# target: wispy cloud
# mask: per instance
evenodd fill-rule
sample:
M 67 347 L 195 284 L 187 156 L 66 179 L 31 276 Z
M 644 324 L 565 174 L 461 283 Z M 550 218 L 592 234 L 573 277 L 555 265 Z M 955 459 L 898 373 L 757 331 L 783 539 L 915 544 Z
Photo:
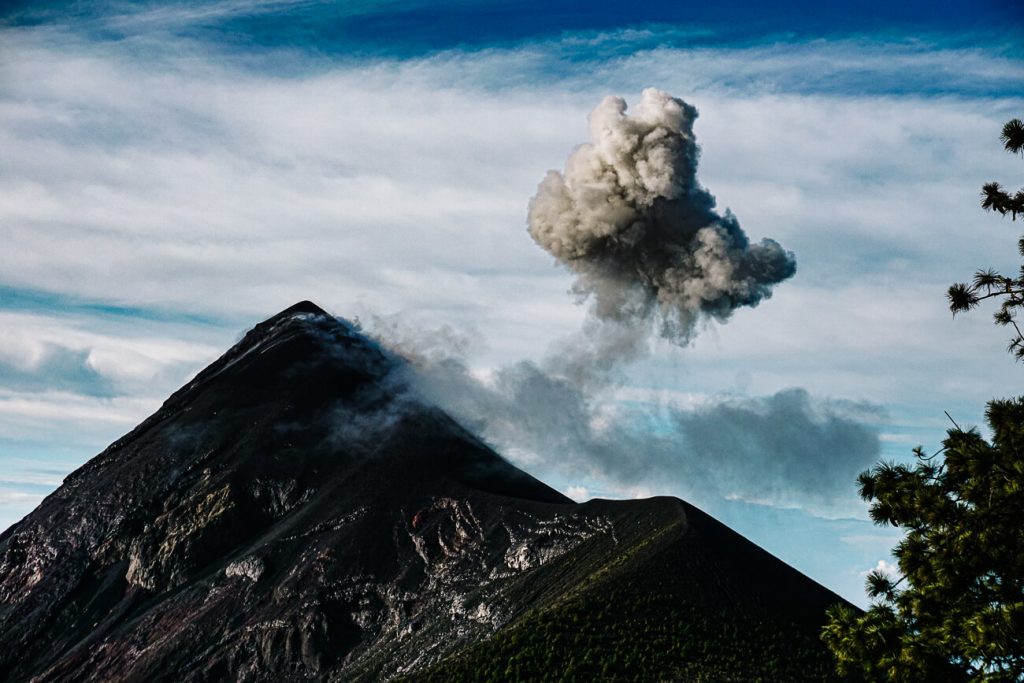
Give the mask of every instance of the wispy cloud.
M 88 395 L 103 396 L 136 393 L 172 374 L 177 381 L 179 372 L 192 370 L 199 363 L 215 358 L 218 348 L 211 346 L 172 338 L 145 336 L 146 326 L 136 324 L 136 329 L 123 334 L 87 318 L 0 311 L 0 385 L 12 390 L 31 391 L 62 389 Z
M 39 503 L 44 496 L 37 493 L 29 493 L 22 491 L 9 489 L 0 485 L 0 506 L 17 505 L 22 506 L 35 505 Z
M 698 106 L 704 180 L 756 238 L 775 235 L 802 260 L 801 274 L 766 306 L 736 317 L 729 332 L 701 338 L 677 372 L 713 392 L 741 370 L 752 374 L 757 391 L 769 393 L 797 383 L 818 394 L 877 398 L 920 395 L 918 379 L 947 366 L 951 353 L 967 378 L 980 378 L 970 395 L 983 396 L 1003 373 L 976 365 L 965 342 L 948 343 L 937 355 L 933 339 L 967 339 L 987 323 L 979 317 L 951 324 L 940 295 L 952 272 L 966 273 L 1005 250 L 1004 230 L 965 230 L 982 222 L 973 197 L 982 181 L 1016 173 L 1015 163 L 989 144 L 998 124 L 1020 101 L 1008 96 L 979 98 L 972 84 L 983 81 L 1008 93 L 1015 87 L 1014 62 L 997 51 L 943 49 L 935 45 L 848 42 L 723 48 L 641 50 L 594 65 L 559 62 L 566 50 L 600 51 L 608 40 L 629 43 L 629 35 L 557 41 L 509 49 L 446 53 L 425 59 L 319 64 L 285 74 L 215 63 L 193 43 L 179 57 L 139 58 L 126 46 L 94 46 L 72 39 L 62 44 L 46 29 L 5 30 L 5 89 L 0 105 L 3 176 L 0 192 L 5 247 L 0 259 L 5 285 L 133 305 L 253 318 L 311 296 L 346 314 L 360 310 L 414 311 L 422 318 L 486 330 L 490 351 L 479 363 L 534 357 L 578 325 L 581 313 L 566 305 L 567 276 L 554 270 L 525 234 L 525 206 L 544 170 L 560 167 L 564 153 L 584 137 L 585 112 L 607 91 L 634 92 L 653 82 L 691 98 Z M 146 374 L 148 353 L 137 339 L 105 368 Z M 922 81 L 943 84 L 943 98 L 909 94 Z M 835 92 L 805 85 L 809 62 Z M 867 73 L 884 94 L 870 95 L 850 84 Z M 892 357 L 901 361 L 876 373 Z M 86 346 L 63 343 L 73 353 Z
M 63 392 L 47 392 L 40 394 L 24 394 L 0 392 L 0 415 L 4 416 L 5 424 L 0 434 L 7 437 L 18 436 L 22 437 L 46 428 L 48 422 L 60 421 L 65 424 L 92 422 L 112 423 L 129 427 L 157 407 L 159 402 L 151 398 L 123 398 L 101 399 Z
M 458 54 L 411 62 L 372 62 L 287 78 L 215 66 L 192 57 L 146 64 L 110 51 L 56 49 L 28 34 L 12 42 L 3 108 L 6 181 L 0 188 L 0 209 L 13 232 L 3 265 L 7 282 L 101 298 L 117 291 L 127 301 L 195 309 L 261 311 L 313 294 L 347 311 L 359 300 L 381 310 L 457 308 L 478 324 L 481 280 L 527 275 L 522 282 L 543 300 L 566 286 L 522 232 L 526 202 L 545 168 L 559 167 L 562 153 L 580 139 L 585 110 L 612 84 L 634 89 L 656 80 L 680 93 L 698 92 L 705 180 L 759 237 L 770 232 L 807 259 L 810 274 L 841 279 L 848 268 L 897 269 L 908 260 L 931 269 L 938 244 L 955 239 L 965 257 L 990 253 L 1000 236 L 967 239 L 960 226 L 977 219 L 969 177 L 985 178 L 1010 168 L 1001 156 L 985 152 L 986 131 L 1011 109 L 1012 102 L 852 96 L 824 97 L 796 93 L 766 94 L 758 78 L 738 90 L 716 84 L 729 70 L 730 51 L 655 52 L 606 65 L 604 74 L 584 76 L 578 71 L 495 90 L 503 74 L 520 73 L 521 52 Z M 797 78 L 806 55 L 779 60 L 755 54 L 736 59 Z M 851 46 L 848 53 L 912 73 L 878 46 Z M 417 295 L 425 281 L 433 282 L 431 297 Z M 566 79 L 577 83 L 571 101 L 565 96 Z M 845 247 L 818 259 L 825 244 Z M 494 311 L 516 305 L 508 296 Z M 465 246 L 456 252 L 447 247 L 453 239 Z

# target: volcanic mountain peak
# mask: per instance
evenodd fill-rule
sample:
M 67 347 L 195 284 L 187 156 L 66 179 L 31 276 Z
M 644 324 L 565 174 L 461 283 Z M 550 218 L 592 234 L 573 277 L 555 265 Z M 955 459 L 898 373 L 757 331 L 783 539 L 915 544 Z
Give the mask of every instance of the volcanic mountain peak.
M 326 311 L 314 303 L 308 300 L 303 300 L 285 309 L 273 317 L 280 317 L 306 313 L 322 316 L 330 316 Z
M 306 367 L 312 364 L 344 365 L 355 371 L 362 371 L 373 377 L 380 377 L 392 367 L 396 359 L 390 356 L 377 344 L 362 334 L 356 326 L 346 320 L 332 316 L 310 301 L 302 301 L 258 324 L 220 358 L 197 376 L 185 389 L 203 383 L 254 355 L 267 356 L 272 360 L 266 364 L 256 361 L 256 369 L 273 372 L 295 366 Z
M 111 445 L 104 454 L 117 450 L 133 439 L 165 421 L 180 419 L 193 423 L 197 414 L 225 415 L 245 405 L 276 404 L 278 409 L 293 410 L 292 398 L 306 406 L 334 402 L 365 387 L 379 394 L 385 393 L 384 378 L 404 362 L 361 333 L 356 325 L 331 315 L 312 302 L 302 301 L 257 324 L 226 352 L 168 398 L 157 412 L 124 437 Z
M 579 654 L 579 661 L 623 661 L 635 651 L 670 652 L 639 663 L 632 677 L 723 680 L 828 678 L 829 662 L 816 635 L 826 606 L 838 598 L 684 502 L 666 497 L 641 501 L 592 501 L 579 505 L 513 466 L 439 410 L 408 389 L 402 360 L 310 302 L 300 302 L 255 327 L 133 431 L 77 470 L 29 516 L 0 536 L 0 679 L 15 681 L 377 680 L 437 670 L 440 680 L 462 679 L 491 667 L 507 643 L 534 643 L 550 656 Z M 590 680 L 604 673 L 588 669 L 579 675 Z M 503 663 L 494 676 L 509 678 Z

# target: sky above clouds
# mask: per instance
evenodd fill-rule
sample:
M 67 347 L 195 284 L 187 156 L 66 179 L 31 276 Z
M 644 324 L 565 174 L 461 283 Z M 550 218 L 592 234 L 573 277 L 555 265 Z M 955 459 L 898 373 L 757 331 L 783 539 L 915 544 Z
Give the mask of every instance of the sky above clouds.
M 9 4 L 0 19 L 0 455 L 0 528 L 16 522 L 71 471 L 153 411 L 167 395 L 233 343 L 247 327 L 301 299 L 311 299 L 417 357 L 425 391 L 481 432 L 516 464 L 577 497 L 670 494 L 692 501 L 850 600 L 862 602 L 863 572 L 887 561 L 895 535 L 868 522 L 852 478 L 880 457 L 903 459 L 917 443 L 934 450 L 949 423 L 980 424 L 986 399 L 1017 394 L 1020 369 L 1002 350 L 1006 341 L 985 310 L 953 319 L 945 306 L 944 288 L 980 267 L 1017 268 L 1015 225 L 978 209 L 978 189 L 990 179 L 1020 185 L 1022 161 L 1002 152 L 997 135 L 1004 121 L 1024 111 L 1021 8 L 1014 2 L 869 3 L 857 9 L 803 3 L 597 4 L 584 15 L 567 3 L 229 2 Z M 609 95 L 623 97 L 631 115 L 650 86 L 696 107 L 697 182 L 734 214 L 752 243 L 770 237 L 795 255 L 797 270 L 754 308 L 740 308 L 725 324 L 702 319 L 688 345 L 652 336 L 584 382 L 566 371 L 569 358 L 594 359 L 588 306 L 569 293 L 575 277 L 527 234 L 528 205 L 548 170 L 562 171 L 573 149 L 588 141 L 587 115 Z

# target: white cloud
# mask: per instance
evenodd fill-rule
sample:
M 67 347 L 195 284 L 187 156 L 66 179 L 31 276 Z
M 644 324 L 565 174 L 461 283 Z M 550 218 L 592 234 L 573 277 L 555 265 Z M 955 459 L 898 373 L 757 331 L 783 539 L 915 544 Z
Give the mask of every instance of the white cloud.
M 36 505 L 41 501 L 44 496 L 40 494 L 32 493 L 0 487 L 0 506 L 16 505 L 21 506 Z
M 59 349 L 83 352 L 89 367 L 104 376 L 127 383 L 150 382 L 169 366 L 193 365 L 215 358 L 219 350 L 213 346 L 170 337 L 146 336 L 146 326 L 140 325 L 130 334 L 118 334 L 111 330 L 105 330 L 94 321 L 57 316 L 0 310 L 0 364 L 8 364 L 27 372 L 38 369 L 48 355 Z
M 577 502 L 583 502 L 590 499 L 590 493 L 586 486 L 573 485 L 566 488 L 565 493 L 568 497 Z
M 8 485 L 16 487 L 23 485 L 30 487 L 38 487 L 42 486 L 55 488 L 62 483 L 63 477 L 52 471 L 42 472 L 37 470 L 10 476 L 0 481 L 0 486 Z
M 44 428 L 47 422 L 76 423 L 96 422 L 130 426 L 139 421 L 158 407 L 161 400 L 151 397 L 120 397 L 108 399 L 83 396 L 77 394 L 57 392 L 45 392 L 37 394 L 13 393 L 0 390 L 0 415 L 5 419 L 0 429 L 0 436 L 23 437 L 30 435 L 32 430 Z
M 879 435 L 879 439 L 884 442 L 900 443 L 907 444 L 912 443 L 913 439 L 908 434 L 895 434 L 883 433 Z
M 866 576 L 874 571 L 882 573 L 891 579 L 898 579 L 901 575 L 898 565 L 881 558 L 873 568 L 860 572 L 861 576 Z

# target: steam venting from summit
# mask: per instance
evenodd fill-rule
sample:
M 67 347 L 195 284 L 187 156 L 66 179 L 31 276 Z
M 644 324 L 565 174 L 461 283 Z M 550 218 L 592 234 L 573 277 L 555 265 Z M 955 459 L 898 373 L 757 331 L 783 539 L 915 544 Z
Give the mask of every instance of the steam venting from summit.
M 699 152 L 692 129 L 698 110 L 663 91 L 648 87 L 632 115 L 621 97 L 606 97 L 589 115 L 590 142 L 576 148 L 567 160 L 564 172 L 549 171 L 530 203 L 528 221 L 530 236 L 577 276 L 573 289 L 584 298 L 592 298 L 592 311 L 599 320 L 621 324 L 655 326 L 662 336 L 681 345 L 690 341 L 701 319 L 726 321 L 737 307 L 754 306 L 771 295 L 772 286 L 795 274 L 795 257 L 770 238 L 752 245 L 731 212 L 717 213 L 713 196 L 698 184 L 696 175 Z

